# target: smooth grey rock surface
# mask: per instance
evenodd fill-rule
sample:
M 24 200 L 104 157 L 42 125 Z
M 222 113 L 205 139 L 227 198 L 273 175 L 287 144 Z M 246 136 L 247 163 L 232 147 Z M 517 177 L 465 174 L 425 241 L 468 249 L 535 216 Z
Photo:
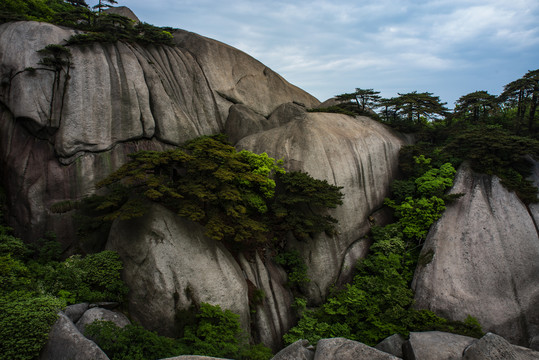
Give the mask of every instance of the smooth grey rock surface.
M 272 70 L 248 55 L 232 47 L 219 42 L 187 31 L 179 30 L 174 33 L 175 40 L 180 47 L 188 50 L 195 58 L 200 65 L 212 90 L 222 118 L 226 120 L 229 106 L 235 103 L 243 104 L 264 116 L 268 116 L 281 104 L 291 102 L 301 103 L 308 107 L 314 107 L 320 103 L 317 99 L 300 89 L 292 85 Z
M 408 360 L 461 360 L 464 349 L 474 342 L 476 339 L 470 337 L 454 334 L 436 331 L 428 332 L 411 332 L 409 339 L 404 345 L 403 350 L 404 358 Z
M 45 346 L 42 350 L 40 355 L 39 360 L 71 360 L 75 359 L 80 360 L 110 360 L 103 351 L 92 341 L 84 337 L 69 318 L 60 312 L 59 318 L 53 326 L 49 334 L 49 339 Z
M 308 349 L 309 343 L 307 340 L 299 340 L 286 347 L 277 353 L 271 360 L 313 360 L 315 352 L 311 349 Z
M 316 350 L 314 360 L 348 360 L 359 359 L 382 360 L 397 360 L 398 358 L 392 355 L 368 346 L 362 343 L 342 338 L 332 338 L 330 339 L 325 339 L 319 340 L 316 346 Z
M 465 350 L 462 357 L 463 360 L 525 360 L 515 350 L 513 346 L 506 340 L 500 336 L 490 333 L 488 333 L 480 339 L 475 341 L 468 347 Z
M 124 16 L 132 20 L 136 23 L 140 23 L 140 21 L 136 15 L 135 15 L 131 9 L 125 6 L 112 6 L 103 10 L 106 13 L 118 14 L 119 15 Z
M 375 348 L 381 351 L 388 353 L 397 357 L 402 358 L 403 356 L 402 346 L 406 341 L 402 335 L 398 334 L 395 334 L 388 337 L 375 346 Z
M 231 311 L 240 315 L 242 327 L 249 330 L 250 317 L 247 285 L 241 269 L 227 249 L 219 242 L 206 237 L 202 226 L 181 217 L 158 205 L 149 205 L 149 209 L 143 217 L 113 223 L 106 249 L 117 251 L 124 265 L 123 278 L 130 289 L 128 296 L 128 307 L 130 316 L 144 326 L 165 335 L 176 335 L 175 315 L 177 311 L 188 309 L 192 304 L 209 303 Z
M 78 303 L 80 304 L 76 304 L 68 306 L 64 309 L 64 313 L 72 322 L 76 323 L 89 308 L 90 303 Z
M 528 346 L 531 339 L 537 335 L 539 320 L 539 278 L 539 240 L 535 224 L 526 207 L 516 195 L 503 187 L 498 178 L 474 173 L 465 165 L 458 171 L 451 193 L 464 193 L 463 197 L 447 207 L 441 219 L 431 228 L 422 251 L 422 255 L 431 255 L 432 260 L 416 269 L 413 286 L 417 308 L 428 309 L 449 319 L 463 320 L 470 314 L 478 319 L 484 331 L 493 331 L 513 343 Z
M 230 142 L 234 144 L 238 141 L 246 136 L 270 129 L 276 126 L 276 124 L 272 124 L 263 116 L 255 112 L 247 106 L 240 104 L 235 104 L 230 107 L 228 117 L 225 126 L 225 132 L 227 135 Z
M 271 157 L 285 160 L 285 165 L 288 169 L 305 171 L 315 178 L 327 180 L 331 184 L 343 187 L 344 198 L 343 204 L 330 213 L 339 220 L 337 236 L 329 237 L 324 234 L 317 235 L 311 242 L 292 242 L 290 246 L 300 251 L 308 267 L 308 275 L 312 281 L 308 284 L 308 298 L 316 302 L 321 302 L 328 290 L 341 276 L 345 276 L 353 270 L 353 266 L 343 266 L 345 256 L 348 252 L 347 264 L 353 264 L 368 248 L 368 242 L 357 243 L 351 252 L 350 247 L 368 233 L 370 226 L 368 217 L 373 211 L 382 206 L 384 198 L 388 195 L 390 183 L 398 173 L 398 152 L 405 141 L 380 123 L 365 117 L 351 117 L 340 114 L 318 113 L 304 113 L 296 115 L 294 120 L 276 128 L 246 137 L 235 146 L 240 149 L 247 149 L 257 153 L 265 152 Z
M 82 316 L 76 323 L 77 329 L 83 334 L 84 334 L 86 326 L 96 321 L 109 321 L 114 323 L 118 327 L 122 328 L 131 323 L 125 315 L 121 313 L 105 309 L 96 307 L 97 308 L 92 308 L 86 311 Z
M 277 351 L 283 347 L 282 337 L 292 326 L 296 325 L 294 312 L 292 305 L 294 298 L 292 293 L 286 285 L 287 280 L 286 273 L 279 265 L 278 267 L 268 255 L 266 259 L 261 258 L 260 254 L 256 253 L 253 258 L 247 259 L 245 255 L 241 254 L 238 256 L 237 260 L 247 281 L 256 287 L 257 291 L 263 291 L 265 296 L 262 302 L 255 305 L 255 312 L 251 315 L 252 329 L 251 334 L 253 335 L 255 344 L 261 342 L 270 347 L 273 351 Z

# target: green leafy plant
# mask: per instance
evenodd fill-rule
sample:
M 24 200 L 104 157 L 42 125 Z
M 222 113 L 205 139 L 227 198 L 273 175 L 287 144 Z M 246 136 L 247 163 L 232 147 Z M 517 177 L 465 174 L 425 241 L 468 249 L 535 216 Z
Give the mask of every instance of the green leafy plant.
M 111 187 L 111 192 L 96 209 L 103 210 L 110 209 L 110 213 L 102 218 L 107 220 L 132 218 L 144 214 L 144 204 L 147 200 L 158 202 L 180 215 L 205 226 L 207 236 L 216 240 L 224 241 L 232 247 L 253 247 L 270 245 L 274 239 L 283 239 L 289 231 L 301 239 L 308 239 L 311 234 L 322 232 L 333 233 L 336 220 L 325 213 L 326 209 L 334 207 L 341 203 L 342 195 L 340 188 L 329 184 L 325 181 L 317 180 L 302 172 L 285 172 L 280 161 L 276 161 L 264 153 L 259 155 L 245 150 L 237 151 L 231 144 L 227 143 L 222 135 L 199 137 L 176 149 L 163 152 L 143 151 L 130 155 L 131 160 L 97 185 L 115 187 L 123 190 L 116 191 Z
M 63 301 L 54 297 L 46 295 L 41 295 L 37 296 L 31 293 L 23 291 L 18 291 L 0 295 L 0 359 L 5 360 L 30 360 L 37 357 L 41 349 L 47 341 L 50 328 L 54 323 L 58 316 L 58 312 L 66 305 Z
M 164 337 L 145 329 L 139 325 L 130 325 L 120 328 L 111 322 L 96 321 L 86 327 L 86 335 L 91 336 L 112 360 L 121 360 L 134 359 L 139 360 L 163 358 L 185 354 L 242 359 L 255 359 L 266 360 L 272 357 L 271 351 L 261 344 L 250 346 L 243 334 L 239 321 L 239 315 L 233 313 L 228 310 L 223 310 L 218 306 L 202 303 L 196 313 L 194 322 L 186 326 L 183 332 L 183 337 L 176 339 Z
M 280 253 L 274 258 L 276 263 L 282 266 L 285 270 L 288 278 L 287 285 L 293 288 L 300 288 L 304 285 L 310 282 L 310 280 L 307 274 L 307 266 L 301 257 L 299 252 L 296 250 L 292 250 Z

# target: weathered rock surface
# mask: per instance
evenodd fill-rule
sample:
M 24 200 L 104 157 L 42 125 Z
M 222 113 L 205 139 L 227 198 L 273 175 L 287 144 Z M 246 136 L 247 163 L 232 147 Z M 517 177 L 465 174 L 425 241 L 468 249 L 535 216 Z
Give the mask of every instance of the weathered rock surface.
M 92 341 L 84 337 L 69 318 L 60 312 L 59 318 L 52 328 L 49 334 L 49 340 L 41 352 L 39 359 L 42 360 L 107 360 L 109 359 L 101 349 Z
M 269 257 L 264 259 L 257 253 L 253 259 L 247 259 L 242 253 L 238 256 L 237 261 L 240 266 L 248 284 L 248 290 L 252 298 L 255 290 L 264 294 L 264 299 L 259 303 L 250 305 L 257 311 L 250 315 L 253 329 L 254 341 L 256 343 L 262 342 L 276 351 L 282 347 L 282 335 L 295 325 L 295 315 L 291 306 L 294 300 L 292 293 L 285 285 L 287 281 L 286 274 L 283 269 L 275 264 Z
M 408 360 L 458 360 L 462 359 L 463 350 L 475 341 L 476 339 L 470 337 L 454 334 L 436 331 L 428 332 L 414 332 L 410 333 L 409 340 L 405 343 L 403 348 L 404 358 Z
M 123 278 L 131 290 L 128 296 L 128 306 L 131 317 L 145 326 L 162 334 L 174 335 L 176 331 L 175 316 L 179 310 L 187 310 L 192 304 L 206 302 L 232 311 L 240 315 L 243 327 L 247 330 L 250 318 L 247 286 L 241 269 L 229 252 L 220 243 L 206 237 L 202 227 L 190 221 L 180 217 L 160 206 L 152 205 L 144 217 L 125 221 L 116 221 L 113 225 L 106 249 L 118 251 L 124 265 Z
M 307 107 L 315 107 L 320 103 L 317 99 L 298 88 L 291 85 L 279 75 L 261 63 L 241 51 L 212 39 L 206 38 L 190 32 L 180 30 L 174 33 L 175 40 L 180 47 L 188 49 L 200 65 L 214 94 L 222 119 L 226 119 L 228 115 L 228 109 L 233 104 L 243 104 L 260 114 L 267 117 L 281 104 L 289 102 L 295 102 L 303 104 Z
M 517 344 L 527 346 L 539 330 L 539 284 L 537 275 L 539 271 L 539 240 L 535 223 L 526 206 L 511 192 L 504 188 L 497 177 L 475 174 L 466 165 L 458 171 L 452 193 L 466 194 L 447 208 L 442 217 L 431 229 L 421 254 L 426 263 L 416 270 L 413 286 L 417 308 L 429 309 L 450 319 L 464 320 L 468 314 L 477 317 L 484 331 L 492 331 Z
M 125 6 L 112 6 L 102 10 L 106 13 L 118 14 L 119 15 L 124 16 L 132 20 L 136 23 L 140 23 L 140 21 L 136 15 L 135 15 L 131 9 Z
M 468 347 L 466 348 L 462 357 L 463 360 L 524 360 L 524 358 L 520 356 L 514 348 L 508 341 L 501 337 L 492 333 L 488 333 L 480 339 L 474 342 Z
M 382 360 L 397 360 L 399 358 L 358 342 L 342 338 L 332 338 L 330 339 L 322 339 L 317 344 L 314 360 L 346 360 L 359 359 Z
M 113 225 L 107 248 L 118 252 L 124 264 L 123 278 L 131 290 L 128 296 L 129 312 L 132 318 L 149 328 L 163 334 L 174 335 L 176 331 L 175 315 L 182 310 L 187 310 L 192 304 L 209 303 L 232 311 L 240 315 L 243 328 L 249 333 L 251 322 L 253 336 L 256 342 L 262 342 L 276 350 L 280 348 L 282 335 L 293 325 L 294 318 L 291 306 L 293 298 L 289 290 L 285 288 L 286 278 L 284 271 L 267 259 L 263 259 L 258 255 L 249 260 L 242 255 L 237 259 L 220 243 L 205 236 L 202 227 L 173 213 L 158 205 L 153 205 L 144 217 L 125 221 L 116 221 Z M 257 313 L 250 315 L 249 293 L 254 290 L 262 291 L 265 296 L 261 303 L 255 304 Z
M 60 87 L 53 87 L 55 72 L 38 64 L 42 56 L 37 51 L 50 44 L 60 44 L 77 32 L 46 23 L 28 22 L 15 22 L 0 25 L 0 120 L 0 164 L 3 169 L 2 180 L 8 196 L 8 204 L 12 209 L 10 223 L 20 235 L 27 239 L 36 239 L 47 231 L 54 231 L 61 241 L 68 242 L 75 232 L 70 214 L 57 214 L 50 211 L 52 205 L 65 200 L 78 199 L 94 191 L 95 182 L 103 178 L 126 161 L 126 154 L 138 150 L 161 150 L 172 144 L 178 144 L 195 137 L 223 131 L 231 103 L 218 93 L 228 94 L 258 113 L 268 114 L 281 104 L 296 101 L 311 105 L 319 103 L 316 99 L 288 82 L 245 53 L 224 44 L 184 31 L 176 32 L 178 47 L 144 46 L 121 43 L 69 47 L 72 54 L 68 77 L 66 67 L 58 74 Z M 119 11 L 130 16 L 127 9 L 116 8 L 110 11 Z
M 299 340 L 286 347 L 277 353 L 271 360 L 314 360 L 314 349 L 309 348 L 309 341 L 305 340 Z
M 108 321 L 112 322 L 117 326 L 122 328 L 131 323 L 125 315 L 121 313 L 97 307 L 89 309 L 85 312 L 80 319 L 76 322 L 76 326 L 79 331 L 84 335 L 86 326 L 96 321 Z
M 403 345 L 406 341 L 402 335 L 399 334 L 395 334 L 388 337 L 375 346 L 375 348 L 381 351 L 388 353 L 397 357 L 402 358 L 403 356 L 403 351 L 402 349 Z
M 294 120 L 278 127 L 246 137 L 237 143 L 237 147 L 258 153 L 267 152 L 269 156 L 279 159 L 285 159 L 285 164 L 289 169 L 306 171 L 315 178 L 327 180 L 331 184 L 342 186 L 345 195 L 343 204 L 331 213 L 339 220 L 338 235 L 331 237 L 320 235 L 309 242 L 298 242 L 291 245 L 299 250 L 308 266 L 308 274 L 311 279 L 308 290 L 309 299 L 320 302 L 327 292 L 328 287 L 342 277 L 346 277 L 353 268 L 356 260 L 367 251 L 369 244 L 361 238 L 370 228 L 367 216 L 382 205 L 384 197 L 388 195 L 389 184 L 397 174 L 398 152 L 405 141 L 382 125 L 368 118 L 324 113 L 308 113 L 303 111 L 294 113 Z
M 78 303 L 80 304 L 76 304 L 68 306 L 64 309 L 64 314 L 74 323 L 76 323 L 89 308 L 89 303 Z

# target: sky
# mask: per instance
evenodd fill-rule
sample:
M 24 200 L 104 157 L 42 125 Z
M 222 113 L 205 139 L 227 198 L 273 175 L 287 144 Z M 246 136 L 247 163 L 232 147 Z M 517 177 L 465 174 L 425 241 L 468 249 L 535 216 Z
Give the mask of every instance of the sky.
M 539 69 L 539 0 L 354 0 L 265 0 L 118 0 L 117 6 L 128 6 L 142 21 L 159 26 L 168 26 L 194 32 L 220 41 L 244 51 L 278 73 L 290 82 L 323 101 L 338 94 L 353 92 L 356 88 L 380 90 L 382 96 L 389 97 L 413 91 L 434 93 L 451 108 L 459 97 L 475 91 L 483 90 L 498 96 L 506 84 L 523 76 L 527 71 Z M 91 6 L 97 2 L 89 0 Z

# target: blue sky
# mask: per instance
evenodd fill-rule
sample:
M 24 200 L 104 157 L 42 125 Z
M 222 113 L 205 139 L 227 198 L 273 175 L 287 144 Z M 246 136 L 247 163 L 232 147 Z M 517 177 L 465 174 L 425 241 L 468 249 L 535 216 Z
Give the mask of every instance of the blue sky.
M 356 88 L 372 88 L 381 92 L 384 97 L 393 97 L 400 93 L 415 91 L 429 91 L 440 97 L 451 109 L 458 97 L 481 89 L 497 96 L 506 84 L 539 67 L 539 1 L 535 0 L 381 0 L 371 1 L 321 0 L 274 1 L 248 0 L 118 0 L 118 5 L 129 6 L 141 20 L 156 25 L 185 29 L 221 41 L 244 51 L 280 74 L 290 82 L 310 93 L 322 101 L 337 94 L 351 92 Z

